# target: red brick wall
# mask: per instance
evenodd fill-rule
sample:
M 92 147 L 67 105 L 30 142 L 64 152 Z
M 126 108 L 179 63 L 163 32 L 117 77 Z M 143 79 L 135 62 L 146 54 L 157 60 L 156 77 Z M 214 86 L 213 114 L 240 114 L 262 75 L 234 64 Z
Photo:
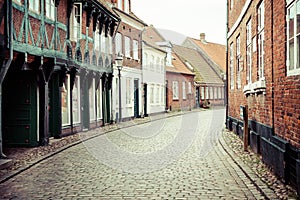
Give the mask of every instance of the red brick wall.
M 176 73 L 166 72 L 166 79 L 168 82 L 167 89 L 168 87 L 167 100 L 168 98 L 167 106 L 169 107 L 167 107 L 169 110 L 171 105 L 172 110 L 187 110 L 194 107 L 195 105 L 195 97 L 194 80 L 194 76 L 192 75 L 187 75 Z M 188 91 L 188 84 L 187 82 L 191 82 L 192 86 L 192 93 L 190 99 L 189 98 L 187 94 L 185 101 L 182 97 L 182 82 L 186 82 L 186 87 L 186 91 Z M 173 100 L 173 81 L 178 81 L 179 100 Z
M 300 148 L 300 75 L 294 76 L 287 76 L 286 61 L 286 0 L 265 0 L 265 55 L 264 62 L 265 68 L 264 72 L 266 83 L 266 89 L 265 94 L 252 94 L 247 97 L 243 94 L 243 87 L 247 84 L 246 79 L 246 70 L 243 70 L 241 75 L 242 85 L 242 89 L 236 89 L 236 83 L 234 91 L 230 89 L 230 71 L 228 71 L 229 75 L 228 85 L 229 99 L 229 116 L 239 119 L 239 106 L 248 104 L 249 108 L 249 119 L 274 128 L 275 134 L 288 141 L 294 146 Z M 234 57 L 236 54 L 236 38 L 240 33 L 241 43 L 241 53 L 244 59 L 244 69 L 246 69 L 246 23 L 251 16 L 252 22 L 252 36 L 257 36 L 257 4 L 261 1 L 254 0 L 237 29 L 228 40 L 229 45 L 232 41 L 234 45 Z M 258 51 L 252 52 L 252 82 L 257 81 Z M 229 23 L 231 27 L 237 17 L 233 14 L 240 13 L 237 11 L 229 13 Z M 271 90 L 274 85 L 274 91 Z M 228 60 L 230 55 L 228 53 Z
M 117 31 L 120 33 L 121 33 L 123 39 L 122 41 L 123 55 L 125 55 L 125 41 L 124 37 L 126 36 L 130 38 L 131 40 L 131 50 L 130 55 L 131 53 L 131 58 L 133 58 L 133 53 L 132 48 L 133 50 L 133 45 L 132 41 L 135 40 L 139 41 L 138 55 L 139 61 L 137 60 L 126 58 L 124 56 L 123 65 L 125 66 L 134 68 L 141 69 L 141 57 L 142 54 L 141 47 L 142 49 L 141 36 L 142 35 L 141 30 L 139 30 L 123 22 L 121 22 L 119 27 Z

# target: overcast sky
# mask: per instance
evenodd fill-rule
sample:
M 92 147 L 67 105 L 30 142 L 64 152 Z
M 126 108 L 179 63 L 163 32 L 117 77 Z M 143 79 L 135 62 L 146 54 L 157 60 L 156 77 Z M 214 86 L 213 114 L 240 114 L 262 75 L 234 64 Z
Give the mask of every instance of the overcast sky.
M 136 15 L 149 25 L 153 24 L 155 28 L 171 30 L 193 38 L 199 38 L 199 34 L 204 31 L 207 41 L 223 44 L 226 44 L 226 0 L 157 0 L 131 0 L 132 10 Z

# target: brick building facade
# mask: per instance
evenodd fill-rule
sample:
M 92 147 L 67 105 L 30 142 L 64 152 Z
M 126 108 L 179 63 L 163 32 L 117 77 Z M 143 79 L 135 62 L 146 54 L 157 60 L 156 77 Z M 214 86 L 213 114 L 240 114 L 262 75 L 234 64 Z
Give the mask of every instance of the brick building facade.
M 292 0 L 256 0 L 252 1 L 246 0 L 239 1 L 233 0 L 228 0 L 228 6 L 227 59 L 227 80 L 228 94 L 227 117 L 227 127 L 243 137 L 242 128 L 243 122 L 240 116 L 240 106 L 248 106 L 249 128 L 249 140 L 251 148 L 256 152 L 261 154 L 264 162 L 270 166 L 278 176 L 283 178 L 294 186 L 300 193 L 300 74 L 299 35 L 300 31 L 299 22 L 300 3 Z

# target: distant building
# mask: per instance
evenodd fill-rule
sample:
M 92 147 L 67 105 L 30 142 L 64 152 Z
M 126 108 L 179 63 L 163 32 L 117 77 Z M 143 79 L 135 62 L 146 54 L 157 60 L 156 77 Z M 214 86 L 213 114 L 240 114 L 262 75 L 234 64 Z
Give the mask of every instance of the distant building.
M 300 192 L 300 94 L 300 66 L 299 41 L 300 19 L 299 15 L 300 9 L 300 5 L 299 1 L 293 0 L 267 0 L 239 1 L 229 0 L 227 11 L 228 15 L 227 50 L 228 54 L 227 59 L 228 66 L 227 71 L 228 98 L 227 117 L 227 127 L 243 137 L 243 120 L 241 117 L 241 106 L 248 107 L 249 129 L 248 133 L 249 137 L 250 146 L 254 152 L 261 154 L 263 161 L 272 168 L 276 175 L 282 178 L 296 188 L 299 196 Z
M 173 52 L 177 54 L 180 59 L 195 73 L 195 77 L 194 81 L 196 92 L 195 96 L 196 106 L 199 107 L 207 107 L 211 106 L 224 105 L 224 82 L 218 73 L 212 65 L 212 62 L 207 62 L 207 56 L 206 58 L 197 50 L 177 45 L 173 45 Z
M 164 40 L 163 39 L 156 29 L 152 25 L 145 28 L 142 35 L 143 39 L 143 45 L 142 49 L 143 53 L 142 72 L 142 76 L 144 87 L 143 85 L 144 101 L 144 115 L 146 116 L 150 114 L 165 112 L 166 102 L 165 97 L 165 93 L 166 69 L 166 60 L 167 52 L 159 46 L 160 42 Z

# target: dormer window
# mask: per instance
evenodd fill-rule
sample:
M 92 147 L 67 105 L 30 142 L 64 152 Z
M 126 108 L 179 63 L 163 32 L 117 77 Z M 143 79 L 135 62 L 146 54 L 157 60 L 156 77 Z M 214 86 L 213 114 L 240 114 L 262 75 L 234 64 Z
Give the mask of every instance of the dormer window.
M 130 9 L 129 8 L 129 0 L 124 0 L 124 12 L 129 13 Z

